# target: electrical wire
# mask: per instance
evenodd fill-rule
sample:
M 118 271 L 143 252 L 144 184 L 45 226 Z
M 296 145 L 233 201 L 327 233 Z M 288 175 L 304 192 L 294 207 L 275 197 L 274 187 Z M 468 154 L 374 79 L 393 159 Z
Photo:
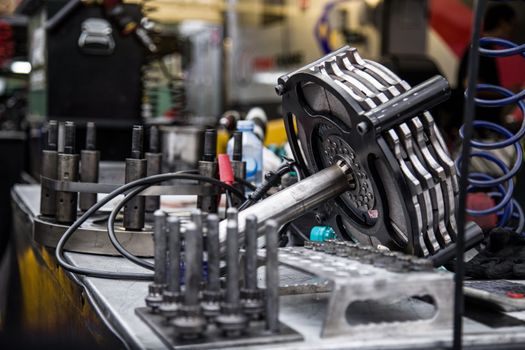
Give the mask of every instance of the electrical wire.
M 254 191 L 258 188 L 250 182 L 245 180 L 245 179 L 240 178 L 236 177 L 234 178 L 235 182 L 239 183 L 245 187 L 246 187 L 252 191 Z
M 70 272 L 93 277 L 113 279 L 152 280 L 154 274 L 142 273 L 124 273 L 108 271 L 103 271 L 75 266 L 69 263 L 64 255 L 64 248 L 67 242 L 80 226 L 92 215 L 103 206 L 118 195 L 126 193 L 134 189 L 139 186 L 148 186 L 163 182 L 170 180 L 192 180 L 210 183 L 230 192 L 240 198 L 245 199 L 244 195 L 237 189 L 222 182 L 216 179 L 194 174 L 180 173 L 163 174 L 155 175 L 137 180 L 121 186 L 110 193 L 105 197 L 90 208 L 65 231 L 58 243 L 55 252 L 55 256 L 59 265 Z M 123 201 L 129 200 L 133 196 L 127 196 Z M 117 245 L 120 245 L 117 240 Z
M 154 270 L 154 264 L 149 262 L 134 255 L 123 247 L 116 236 L 115 229 L 114 230 L 115 225 L 114 224 L 118 215 L 121 210 L 127 203 L 130 200 L 148 187 L 149 186 L 141 186 L 136 188 L 127 194 L 125 198 L 116 205 L 111 212 L 107 222 L 107 228 L 108 236 L 115 249 L 124 257 L 134 263 L 142 267 L 150 270 Z M 229 199 L 229 206 L 231 206 L 232 200 L 230 190 L 225 190 L 226 194 Z M 189 174 L 189 171 L 183 171 L 174 174 Z M 217 184 L 213 184 L 215 185 L 221 187 Z M 208 182 L 207 180 L 202 182 Z M 219 180 L 213 179 L 217 181 Z
M 141 186 L 128 193 L 125 199 L 121 201 L 114 207 L 107 220 L 107 231 L 109 239 L 113 246 L 121 255 L 129 260 L 134 263 L 142 267 L 150 270 L 154 270 L 154 264 L 147 261 L 139 258 L 128 251 L 122 245 L 118 240 L 114 229 L 115 225 L 114 224 L 118 215 L 118 214 L 128 201 L 137 195 L 149 186 Z M 186 170 L 184 171 L 177 172 L 173 174 L 195 174 L 198 170 Z
M 155 265 L 134 255 L 125 249 L 118 240 L 116 236 L 114 228 L 114 224 L 118 215 L 120 211 L 126 204 L 130 200 L 141 192 L 149 186 L 142 186 L 137 188 L 132 191 L 120 202 L 114 207 L 108 219 L 107 226 L 107 231 L 111 242 L 115 248 L 117 250 L 126 258 L 132 262 L 138 265 L 147 269 L 153 270 Z M 220 183 L 226 186 L 223 182 L 215 183 L 216 179 L 210 178 L 205 178 L 208 180 L 203 180 L 203 182 L 210 182 L 214 185 L 223 188 L 219 183 Z M 231 203 L 231 195 L 230 191 L 226 188 L 226 192 L 230 198 Z M 188 174 L 188 172 L 180 172 L 173 174 Z
M 479 58 L 478 54 L 480 42 L 480 35 L 483 15 L 487 0 L 476 0 L 474 7 L 475 11 L 468 62 L 467 81 L 467 86 L 464 110 L 464 126 L 465 124 L 463 145 L 461 153 L 462 162 L 459 181 L 459 202 L 457 218 L 457 223 L 458 229 L 456 247 L 456 260 L 454 304 L 453 350 L 462 350 L 462 342 L 464 305 L 463 284 L 465 270 L 464 259 L 465 240 L 466 202 L 468 183 L 468 178 L 469 158 L 471 147 L 471 141 L 473 137 L 473 125 L 475 105 L 475 98 L 477 78 L 479 66 Z
M 233 207 L 232 199 L 231 195 L 232 194 L 228 191 L 225 192 L 226 200 L 226 209 L 231 208 L 229 207 Z
M 136 264 L 142 267 L 150 270 L 154 270 L 154 264 L 140 258 L 134 255 L 125 249 L 118 240 L 115 233 L 114 226 L 115 221 L 118 214 L 128 201 L 142 191 L 148 187 L 146 186 L 142 186 L 135 189 L 128 194 L 125 199 L 118 203 L 113 209 L 107 221 L 107 230 L 108 236 L 112 244 L 117 251 L 123 256 L 127 259 Z
M 287 162 L 279 167 L 276 172 L 272 173 L 266 181 L 255 189 L 246 201 L 239 206 L 239 212 L 247 208 L 262 198 L 269 190 L 272 187 L 287 173 L 290 172 L 290 169 L 294 169 L 294 162 Z

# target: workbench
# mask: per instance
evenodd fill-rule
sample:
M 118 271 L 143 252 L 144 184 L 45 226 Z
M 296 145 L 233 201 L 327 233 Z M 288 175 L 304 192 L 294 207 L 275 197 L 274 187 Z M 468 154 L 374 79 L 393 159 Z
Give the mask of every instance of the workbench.
M 13 235 L 20 278 L 21 306 L 21 323 L 25 329 L 37 331 L 60 332 L 65 329 L 74 334 L 84 335 L 88 333 L 100 343 L 105 345 L 118 343 L 119 339 L 127 344 L 129 349 L 160 349 L 166 346 L 135 313 L 136 308 L 145 306 L 144 299 L 147 293 L 148 282 L 111 280 L 73 275 L 58 266 L 53 249 L 38 244 L 33 238 L 33 223 L 39 212 L 40 187 L 36 185 L 16 185 L 12 191 L 12 198 L 14 230 Z M 434 349 L 450 347 L 452 342 L 452 328 L 419 336 L 407 329 L 400 334 L 386 336 L 382 334 L 366 338 L 351 336 L 320 338 L 320 329 L 329 293 L 286 295 L 280 297 L 280 320 L 304 336 L 304 341 L 269 345 L 258 347 L 264 349 Z M 525 349 L 525 312 L 494 313 L 493 318 L 502 317 L 512 321 L 491 327 L 464 317 L 464 343 L 466 349 Z M 122 257 L 69 252 L 65 255 L 75 265 L 112 271 L 145 272 Z M 280 272 L 281 284 L 291 285 L 310 281 L 313 277 L 284 267 Z M 408 302 L 404 305 L 409 312 L 422 312 L 418 303 Z

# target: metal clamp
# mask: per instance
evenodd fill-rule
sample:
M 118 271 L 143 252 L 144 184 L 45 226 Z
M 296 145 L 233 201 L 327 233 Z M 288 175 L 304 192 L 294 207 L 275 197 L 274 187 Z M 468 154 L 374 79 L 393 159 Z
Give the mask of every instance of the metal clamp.
M 99 183 L 79 182 L 61 181 L 41 176 L 41 186 L 47 188 L 57 191 L 67 192 L 90 193 L 109 193 L 122 186 L 119 184 L 107 184 Z M 152 186 L 137 194 L 141 196 L 178 195 L 216 195 L 220 192 L 215 188 L 207 188 L 197 185 L 167 185 L 163 186 Z

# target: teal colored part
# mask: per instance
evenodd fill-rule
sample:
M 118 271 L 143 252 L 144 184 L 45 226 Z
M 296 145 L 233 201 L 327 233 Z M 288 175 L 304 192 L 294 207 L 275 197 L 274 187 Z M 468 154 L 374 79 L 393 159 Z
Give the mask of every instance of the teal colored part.
M 322 242 L 331 239 L 335 239 L 336 237 L 335 231 L 329 226 L 315 226 L 311 229 L 310 236 L 310 240 L 313 241 L 317 241 Z

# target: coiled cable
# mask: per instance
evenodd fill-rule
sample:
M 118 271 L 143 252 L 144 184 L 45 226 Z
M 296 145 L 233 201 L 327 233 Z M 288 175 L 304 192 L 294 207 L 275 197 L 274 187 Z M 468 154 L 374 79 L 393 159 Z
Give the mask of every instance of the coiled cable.
M 467 213 L 472 216 L 483 216 L 496 213 L 498 217 L 498 227 L 505 227 L 513 230 L 521 234 L 523 232 L 525 219 L 521 206 L 512 198 L 514 187 L 512 179 L 519 173 L 523 159 L 523 151 L 520 142 L 525 134 L 525 118 L 524 118 L 518 131 L 514 133 L 493 122 L 477 120 L 473 122 L 473 128 L 487 130 L 495 133 L 503 139 L 499 141 L 490 141 L 470 140 L 470 146 L 480 150 L 470 154 L 471 158 L 475 157 L 482 158 L 497 165 L 503 175 L 496 177 L 480 173 L 469 173 L 468 177 L 469 183 L 468 191 L 472 191 L 477 188 L 496 188 L 497 192 L 488 192 L 487 194 L 498 202 L 491 208 L 480 210 L 467 209 Z M 475 106 L 487 108 L 505 107 L 513 104 L 517 105 L 521 113 L 525 116 L 525 90 L 515 93 L 503 87 L 491 84 L 478 84 L 475 92 L 489 92 L 497 94 L 503 97 L 496 99 L 474 98 Z M 525 59 L 525 44 L 519 45 L 508 40 L 491 37 L 484 37 L 479 40 L 480 47 L 478 51 L 480 55 L 495 58 L 519 55 Z M 514 146 L 516 158 L 514 163 L 510 168 L 502 161 L 489 151 L 505 148 L 509 146 Z M 456 160 L 456 168 L 460 169 L 461 157 Z M 460 137 L 464 139 L 464 125 L 460 130 Z M 486 48 L 490 46 L 501 47 L 496 49 Z M 510 227 L 512 219 L 517 223 Z
M 72 265 L 64 255 L 64 248 L 68 240 L 85 221 L 111 200 L 121 194 L 129 194 L 122 201 L 126 202 L 133 197 L 129 191 L 136 195 L 141 191 L 136 190 L 137 187 L 146 187 L 163 182 L 171 180 L 195 180 L 201 182 L 206 182 L 226 190 L 242 199 L 245 199 L 244 195 L 237 189 L 222 182 L 216 179 L 194 174 L 182 173 L 166 173 L 152 176 L 133 181 L 114 190 L 105 197 L 90 208 L 67 229 L 58 242 L 55 252 L 55 256 L 60 266 L 71 272 L 92 277 L 115 279 L 150 280 L 153 278 L 153 274 L 147 273 L 129 273 L 108 271 L 104 271 Z M 132 254 L 126 251 L 129 255 L 133 256 Z M 121 250 L 125 251 L 123 246 Z M 130 258 L 126 254 L 125 257 Z

